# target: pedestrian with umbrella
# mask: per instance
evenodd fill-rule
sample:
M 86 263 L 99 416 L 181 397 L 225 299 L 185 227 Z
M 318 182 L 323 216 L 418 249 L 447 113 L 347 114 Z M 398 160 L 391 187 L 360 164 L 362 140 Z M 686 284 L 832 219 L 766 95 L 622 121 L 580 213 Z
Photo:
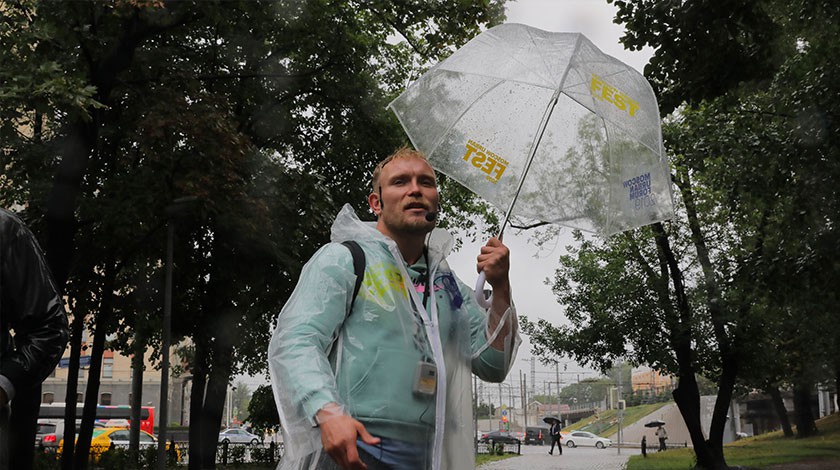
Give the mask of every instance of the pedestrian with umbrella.
M 558 451 L 558 455 L 562 455 L 562 445 L 559 441 L 562 439 L 561 432 L 561 425 L 560 420 L 552 416 L 544 417 L 544 422 L 550 424 L 549 434 L 552 440 L 551 448 L 549 452 L 552 456 L 555 445 L 557 445 Z
M 665 422 L 660 420 L 654 420 L 647 422 L 644 426 L 648 428 L 657 428 L 656 435 L 659 440 L 659 451 L 664 451 L 666 448 L 665 442 L 667 439 L 667 432 L 664 428 Z M 643 454 L 645 453 L 646 445 L 646 441 L 643 437 L 642 450 L 643 448 Z
M 667 432 L 663 426 L 659 426 L 656 431 L 656 435 L 659 440 L 659 452 L 666 450 L 666 441 L 668 437 Z

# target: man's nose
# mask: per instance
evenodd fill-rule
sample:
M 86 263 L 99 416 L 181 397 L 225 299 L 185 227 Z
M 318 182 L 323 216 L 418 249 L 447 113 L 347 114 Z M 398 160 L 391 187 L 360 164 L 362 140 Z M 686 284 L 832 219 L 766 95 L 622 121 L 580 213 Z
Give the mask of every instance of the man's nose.
M 415 179 L 412 179 L 409 183 L 408 189 L 411 194 L 419 194 L 421 191 L 421 186 L 419 182 Z

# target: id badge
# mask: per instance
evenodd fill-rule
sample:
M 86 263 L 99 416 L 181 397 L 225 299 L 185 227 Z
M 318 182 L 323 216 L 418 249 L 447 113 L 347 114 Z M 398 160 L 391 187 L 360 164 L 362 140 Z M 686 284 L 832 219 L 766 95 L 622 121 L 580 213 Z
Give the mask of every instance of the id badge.
M 437 372 L 436 365 L 428 362 L 420 361 L 417 366 L 413 390 L 415 393 L 423 395 L 434 395 L 436 389 L 437 379 Z

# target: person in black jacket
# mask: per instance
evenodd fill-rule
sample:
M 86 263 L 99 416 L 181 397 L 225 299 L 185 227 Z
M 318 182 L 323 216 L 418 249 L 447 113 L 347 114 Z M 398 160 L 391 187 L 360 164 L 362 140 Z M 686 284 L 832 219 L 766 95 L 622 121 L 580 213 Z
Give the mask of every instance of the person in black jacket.
M 41 250 L 33 234 L 19 218 L 7 210 L 0 209 L 0 470 L 10 468 L 9 450 L 25 445 L 33 448 L 33 442 L 16 442 L 15 437 L 20 434 L 17 430 L 33 427 L 37 416 L 27 416 L 10 412 L 10 404 L 17 396 L 24 400 L 31 400 L 42 382 L 52 371 L 58 363 L 65 349 L 70 334 L 64 305 Z M 32 462 L 16 462 L 11 463 L 17 469 L 31 468 Z
M 560 421 L 555 419 L 552 422 L 549 433 L 552 441 L 551 445 L 551 449 L 548 454 L 553 455 L 553 451 L 556 444 L 560 456 L 563 453 L 562 444 L 560 441 L 562 439 L 561 432 L 561 425 Z

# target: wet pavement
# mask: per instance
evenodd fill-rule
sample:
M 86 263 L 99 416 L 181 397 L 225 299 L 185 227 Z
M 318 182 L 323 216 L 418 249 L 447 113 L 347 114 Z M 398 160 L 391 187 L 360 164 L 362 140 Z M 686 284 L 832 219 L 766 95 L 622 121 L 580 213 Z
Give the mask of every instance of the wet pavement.
M 556 449 L 554 455 L 548 455 L 549 446 L 522 446 L 521 451 L 522 455 L 499 461 L 487 463 L 477 468 L 480 470 L 623 470 L 630 455 L 640 455 L 640 448 L 622 448 L 619 455 L 615 447 L 600 449 L 587 447 L 563 448 L 563 455 L 558 455 Z

